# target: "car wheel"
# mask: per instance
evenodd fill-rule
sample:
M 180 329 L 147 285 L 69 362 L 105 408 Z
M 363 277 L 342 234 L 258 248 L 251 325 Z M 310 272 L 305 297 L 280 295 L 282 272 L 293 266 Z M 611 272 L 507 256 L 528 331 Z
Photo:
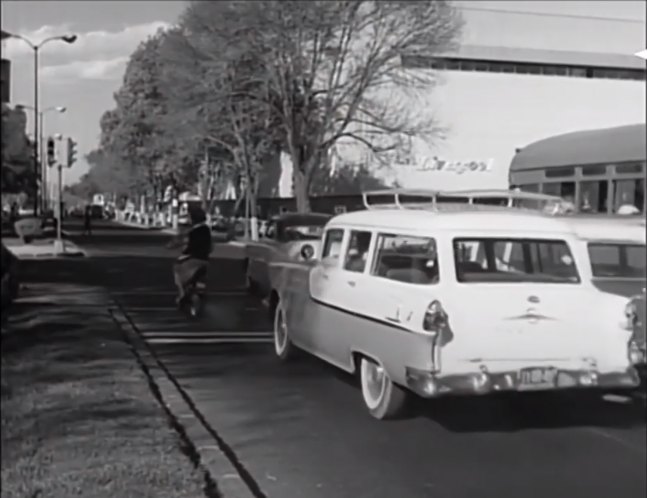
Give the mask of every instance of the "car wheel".
M 366 358 L 362 358 L 360 366 L 360 376 L 362 395 L 366 406 L 373 417 L 380 420 L 392 419 L 402 414 L 406 405 L 408 394 L 407 392 L 392 382 L 384 368 L 376 362 Z
M 282 362 L 286 362 L 290 360 L 294 357 L 294 347 L 291 342 L 289 337 L 289 333 L 282 304 L 281 302 L 278 302 L 274 314 L 274 329 L 273 334 L 275 354 Z

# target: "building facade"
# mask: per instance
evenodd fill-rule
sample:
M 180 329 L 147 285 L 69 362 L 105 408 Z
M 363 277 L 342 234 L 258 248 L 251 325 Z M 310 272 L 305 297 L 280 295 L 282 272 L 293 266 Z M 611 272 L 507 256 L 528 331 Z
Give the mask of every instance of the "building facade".
M 646 95 L 645 78 L 645 61 L 633 55 L 644 47 L 645 20 L 644 4 L 624 2 L 473 2 L 455 2 L 462 12 L 465 23 L 460 47 L 456 52 L 442 54 L 424 53 L 408 54 L 402 58 L 402 65 L 412 71 L 433 72 L 435 83 L 428 93 L 411 103 L 424 112 L 432 113 L 447 130 L 446 138 L 432 143 L 416 142 L 406 163 L 395 164 L 388 170 L 376 168 L 376 175 L 406 187 L 452 190 L 466 188 L 507 188 L 509 184 L 509 169 L 516 150 L 546 137 L 579 131 L 606 128 L 645 122 Z M 281 182 L 281 195 L 291 195 L 291 172 L 289 161 L 284 160 Z M 348 155 L 348 146 L 344 145 L 340 154 Z M 371 162 L 366 155 L 362 162 Z

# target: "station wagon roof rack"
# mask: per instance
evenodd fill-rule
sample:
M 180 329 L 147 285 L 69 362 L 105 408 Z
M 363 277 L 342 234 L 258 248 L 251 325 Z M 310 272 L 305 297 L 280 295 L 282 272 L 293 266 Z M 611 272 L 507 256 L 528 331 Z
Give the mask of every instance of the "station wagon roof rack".
M 366 209 L 381 209 L 388 208 L 409 209 L 436 208 L 441 204 L 453 203 L 458 204 L 475 204 L 479 205 L 488 204 L 488 200 L 496 202 L 495 206 L 547 212 L 551 214 L 563 214 L 566 210 L 566 203 L 561 197 L 538 193 L 526 192 L 518 190 L 490 189 L 480 189 L 456 191 L 440 191 L 420 189 L 410 189 L 399 188 L 378 190 L 362 192 L 363 202 Z M 392 203 L 369 203 L 369 197 L 392 197 Z M 417 200 L 406 200 L 402 198 L 413 198 Z

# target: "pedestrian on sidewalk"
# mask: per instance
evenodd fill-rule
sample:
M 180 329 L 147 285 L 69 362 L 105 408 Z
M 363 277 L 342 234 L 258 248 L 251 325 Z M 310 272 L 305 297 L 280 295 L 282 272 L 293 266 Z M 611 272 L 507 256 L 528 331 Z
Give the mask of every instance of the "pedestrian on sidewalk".
M 91 206 L 86 206 L 84 213 L 84 226 L 82 234 L 83 236 L 87 235 L 91 236 L 92 234 L 92 211 Z

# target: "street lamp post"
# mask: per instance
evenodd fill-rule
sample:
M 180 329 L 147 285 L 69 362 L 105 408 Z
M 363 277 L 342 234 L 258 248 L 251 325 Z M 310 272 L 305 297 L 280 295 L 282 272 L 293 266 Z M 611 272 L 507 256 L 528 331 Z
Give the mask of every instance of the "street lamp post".
M 35 44 L 28 39 L 20 35 L 14 34 L 10 34 L 11 37 L 24 41 L 34 52 L 34 138 L 35 136 L 34 148 L 34 216 L 38 216 L 39 196 L 39 190 L 38 186 L 39 180 L 39 164 L 40 148 L 38 142 L 40 128 L 39 123 L 39 50 L 47 43 L 51 41 L 59 40 L 69 44 L 75 43 L 78 35 L 66 35 L 49 37 L 37 44 Z

